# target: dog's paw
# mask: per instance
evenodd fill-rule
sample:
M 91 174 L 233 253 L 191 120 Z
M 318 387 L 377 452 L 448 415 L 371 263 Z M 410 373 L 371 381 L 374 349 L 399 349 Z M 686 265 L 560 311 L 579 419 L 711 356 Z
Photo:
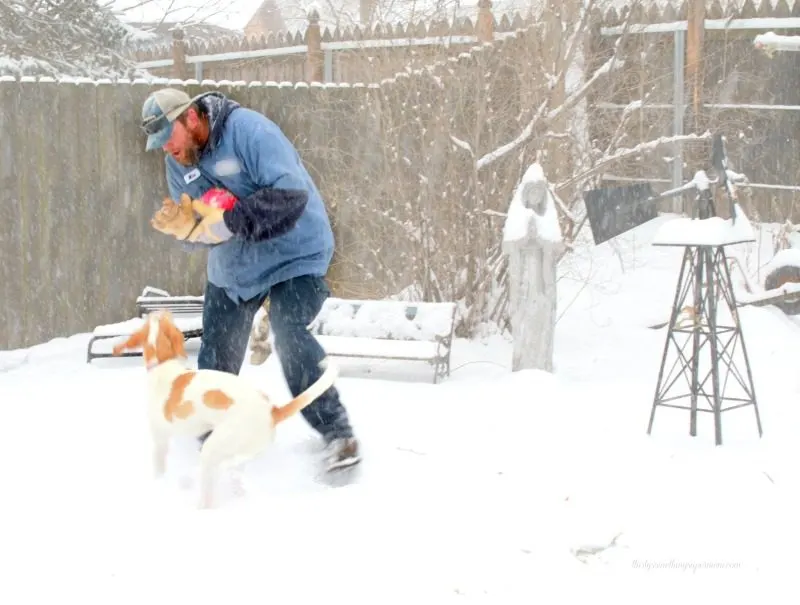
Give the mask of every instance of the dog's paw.
M 226 482 L 227 484 L 227 490 L 231 497 L 237 499 L 241 499 L 246 497 L 250 491 L 248 488 L 248 481 L 242 468 L 232 468 L 228 470 Z
M 243 477 L 239 475 L 234 475 L 231 479 L 230 485 L 231 489 L 231 495 L 235 498 L 240 499 L 246 497 L 247 491 Z

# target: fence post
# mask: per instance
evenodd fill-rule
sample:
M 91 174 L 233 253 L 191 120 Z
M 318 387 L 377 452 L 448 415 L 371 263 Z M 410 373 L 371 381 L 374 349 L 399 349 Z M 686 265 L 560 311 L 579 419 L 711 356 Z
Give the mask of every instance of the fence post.
M 307 49 L 307 80 L 310 82 L 323 82 L 324 58 L 321 46 L 321 32 L 319 24 L 319 14 L 317 10 L 312 8 L 307 15 L 309 23 L 305 34 Z
M 333 82 L 333 51 L 330 49 L 326 49 L 323 54 L 324 54 L 324 82 Z
M 673 35 L 674 39 L 673 68 L 673 104 L 674 108 L 673 119 L 673 136 L 679 136 L 684 134 L 683 124 L 684 120 L 685 96 L 684 78 L 685 64 L 685 49 L 686 31 L 676 30 Z M 683 186 L 683 152 L 681 143 L 673 142 L 672 188 Z M 682 203 L 682 196 L 673 198 L 670 202 L 672 212 L 681 213 Z
M 478 12 L 476 24 L 476 33 L 479 43 L 492 42 L 494 39 L 494 18 L 491 10 L 492 4 L 492 0 L 479 0 L 478 5 Z
M 702 95 L 703 91 L 703 68 L 705 23 L 705 4 L 703 0 L 691 0 L 689 4 L 687 35 L 686 40 L 686 79 L 692 88 L 692 117 L 694 121 L 694 128 L 698 130 L 702 127 L 699 123 L 703 109 Z
M 172 32 L 172 58 L 173 62 L 172 69 L 172 77 L 182 80 L 185 79 L 186 67 L 186 57 L 184 37 L 184 32 L 180 27 L 176 27 Z

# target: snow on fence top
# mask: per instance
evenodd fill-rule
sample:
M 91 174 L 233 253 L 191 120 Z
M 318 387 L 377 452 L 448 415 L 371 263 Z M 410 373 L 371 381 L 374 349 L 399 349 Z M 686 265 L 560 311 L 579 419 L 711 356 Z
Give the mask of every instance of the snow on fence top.
M 601 26 L 610 27 L 621 25 L 628 15 L 631 14 L 630 23 L 640 25 L 666 24 L 687 20 L 691 2 L 687 0 L 651 0 L 645 3 L 641 2 L 633 3 L 627 0 L 611 0 L 607 2 L 600 2 L 595 12 Z M 755 2 L 751 0 L 713 0 L 705 5 L 705 20 L 731 19 L 786 18 L 800 16 L 800 3 L 795 0 L 766 0 Z
M 435 62 L 423 68 L 397 73 L 394 77 L 385 79 L 378 83 L 362 83 L 332 82 L 251 81 L 239 80 L 182 79 L 155 76 L 150 78 L 104 78 L 94 79 L 86 77 L 64 76 L 56 78 L 48 76 L 25 76 L 17 77 L 12 75 L 0 76 L 0 83 L 49 83 L 87 85 L 131 85 L 184 87 L 190 86 L 242 88 L 263 88 L 303 89 L 312 88 L 335 89 L 378 89 L 412 77 L 427 75 L 434 77 L 438 74 L 443 74 L 451 69 L 453 65 L 473 61 L 486 52 L 503 52 L 522 36 L 533 34 L 538 25 L 534 24 L 514 32 L 508 32 L 493 42 L 476 45 L 454 57 L 450 57 Z
M 444 36 L 473 35 L 478 34 L 478 5 L 466 9 L 471 14 L 458 17 L 447 15 L 440 18 L 416 17 L 404 22 L 380 21 L 364 25 L 355 23 L 326 24 L 323 20 L 319 22 L 323 44 L 336 46 L 338 43 L 408 38 L 415 39 Z M 184 42 L 183 47 L 187 55 L 213 55 L 263 49 L 281 49 L 305 45 L 308 23 L 303 23 L 303 27 L 242 36 L 234 35 L 204 40 L 196 39 Z M 495 31 L 506 32 L 521 28 L 528 24 L 533 15 L 514 8 L 506 10 L 493 5 L 491 11 Z M 140 62 L 172 58 L 173 42 L 163 41 L 155 44 L 144 42 L 129 45 L 130 58 Z M 313 15 L 303 18 L 309 22 Z
M 338 14 L 325 17 L 327 3 L 318 4 L 318 17 L 323 42 L 327 44 L 375 39 L 420 38 L 436 35 L 476 34 L 479 2 L 469 0 L 457 4 L 437 2 L 429 10 L 421 9 L 418 2 L 412 3 L 412 12 L 395 2 L 389 2 L 388 11 L 377 10 L 378 20 L 371 23 L 349 22 L 346 15 Z M 207 40 L 194 39 L 183 44 L 187 55 L 207 55 L 261 49 L 279 49 L 304 44 L 310 14 L 301 10 L 294 18 L 288 19 L 286 30 L 245 35 L 217 36 Z M 594 7 L 594 21 L 603 26 L 619 25 L 629 13 L 633 12 L 632 23 L 649 24 L 684 20 L 688 18 L 688 0 L 650 0 L 643 2 L 632 0 L 600 0 Z M 741 18 L 764 17 L 787 17 L 800 15 L 800 3 L 790 0 L 767 0 L 755 3 L 751 0 L 714 0 L 706 5 L 706 19 L 719 19 L 734 16 Z M 499 32 L 513 31 L 526 26 L 538 18 L 548 4 L 542 0 L 517 1 L 513 0 L 495 0 L 488 8 L 492 16 L 494 31 Z M 143 40 L 130 46 L 130 57 L 138 62 L 172 58 L 173 42 L 165 41 L 154 44 Z M 393 13 L 398 10 L 405 13 L 402 17 Z
M 170 86 L 174 87 L 199 86 L 219 88 L 225 86 L 235 88 L 273 87 L 278 88 L 379 88 L 380 85 L 372 83 L 338 83 L 274 81 L 256 81 L 248 82 L 241 80 L 236 81 L 226 80 L 217 81 L 205 79 L 201 81 L 190 79 L 185 80 L 161 77 L 128 79 L 129 78 L 103 78 L 95 79 L 84 77 L 63 76 L 58 78 L 47 76 L 25 76 L 17 77 L 9 75 L 0 76 L 0 83 L 50 83 L 84 85 L 119 85 Z

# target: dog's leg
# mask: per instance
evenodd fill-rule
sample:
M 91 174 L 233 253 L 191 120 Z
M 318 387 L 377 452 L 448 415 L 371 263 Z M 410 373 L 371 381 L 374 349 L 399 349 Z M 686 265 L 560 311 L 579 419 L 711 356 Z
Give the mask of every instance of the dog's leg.
M 201 460 L 200 471 L 200 491 L 199 508 L 204 509 L 209 508 L 213 508 L 214 504 L 214 494 L 216 479 L 216 468 L 205 460 Z
M 242 498 L 247 495 L 247 491 L 245 483 L 244 472 L 242 465 L 238 465 L 231 468 L 230 472 L 232 483 L 232 490 L 235 497 Z
M 275 431 L 272 421 L 271 407 L 263 402 L 259 393 L 252 396 L 259 399 L 257 403 L 241 402 L 229 409 L 225 418 L 214 430 L 204 443 L 200 453 L 201 479 L 201 507 L 208 507 L 212 505 L 218 474 L 222 469 L 232 469 L 252 459 L 266 449 L 274 441 Z
M 215 504 L 215 494 L 219 468 L 224 460 L 224 452 L 225 446 L 223 436 L 218 432 L 214 430 L 205 440 L 202 445 L 200 453 L 200 494 L 198 506 L 202 509 L 209 508 L 213 508 Z
M 153 449 L 152 453 L 153 459 L 153 472 L 155 477 L 158 478 L 162 477 L 165 473 L 166 469 L 166 459 L 168 451 L 168 437 L 159 431 L 152 431 L 153 445 Z

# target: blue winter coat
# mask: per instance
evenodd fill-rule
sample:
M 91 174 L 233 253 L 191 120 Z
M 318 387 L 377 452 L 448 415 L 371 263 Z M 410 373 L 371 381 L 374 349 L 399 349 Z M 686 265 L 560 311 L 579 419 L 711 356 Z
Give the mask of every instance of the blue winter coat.
M 277 125 L 260 113 L 243 107 L 218 92 L 209 92 L 197 98 L 209 116 L 210 138 L 202 152 L 197 167 L 184 167 L 166 154 L 166 175 L 171 198 L 177 201 L 184 192 L 196 199 L 213 186 L 225 188 L 238 198 L 238 204 L 224 215 L 225 224 L 234 235 L 231 239 L 210 247 L 207 266 L 208 281 L 223 289 L 235 303 L 266 294 L 274 284 L 302 275 L 325 276 L 333 256 L 334 240 L 328 216 L 319 192 L 303 165 L 296 150 Z

